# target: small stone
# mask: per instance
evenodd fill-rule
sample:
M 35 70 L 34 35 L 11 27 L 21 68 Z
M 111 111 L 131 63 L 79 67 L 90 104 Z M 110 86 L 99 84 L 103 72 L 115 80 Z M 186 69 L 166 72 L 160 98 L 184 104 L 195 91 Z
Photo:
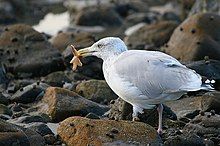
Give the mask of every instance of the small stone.
M 55 139 L 54 135 L 50 134 L 46 135 L 44 137 L 45 140 L 45 143 L 49 145 L 53 145 L 56 141 L 56 137 Z
M 205 112 L 204 111 L 200 111 L 199 115 L 200 114 L 202 116 L 206 115 L 205 114 Z
M 111 133 L 112 133 L 116 134 L 120 132 L 115 128 L 113 128 L 112 130 L 111 128 Z
M 114 135 L 111 133 L 106 133 L 106 137 L 107 136 L 111 138 L 114 139 Z
M 213 117 L 215 114 L 215 110 L 211 110 L 210 112 Z

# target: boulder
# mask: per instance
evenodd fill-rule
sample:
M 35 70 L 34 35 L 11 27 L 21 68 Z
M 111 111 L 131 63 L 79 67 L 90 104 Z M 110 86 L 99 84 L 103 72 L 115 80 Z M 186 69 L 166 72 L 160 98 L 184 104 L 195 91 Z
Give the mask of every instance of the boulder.
M 43 146 L 45 145 L 45 141 L 44 141 L 43 137 L 42 137 L 37 133 L 29 129 L 23 128 L 19 126 L 12 124 L 0 119 L 0 145 L 6 145 L 10 146 L 14 145 L 19 146 Z
M 11 96 L 10 100 L 14 102 L 23 103 L 29 103 L 33 102 L 37 100 L 37 98 L 41 96 L 41 94 L 44 94 L 44 92 L 49 85 L 46 84 L 41 82 L 36 82 L 38 83 L 34 83 L 23 88 L 20 88 L 16 93 Z
M 176 113 L 178 118 L 185 117 L 193 119 L 194 117 L 198 115 L 200 111 L 209 111 L 213 110 L 217 113 L 220 113 L 219 102 L 220 104 L 220 93 L 216 91 L 214 92 L 209 92 L 200 96 L 194 96 L 182 98 L 178 100 L 165 103 L 168 106 Z
M 205 144 L 206 144 L 204 139 L 193 133 L 188 133 L 186 134 L 171 136 L 165 141 L 164 146 L 193 146 L 191 145 L 200 146 L 205 146 Z
M 102 115 L 108 110 L 107 106 L 100 105 L 96 103 L 86 99 L 82 97 L 76 93 L 62 88 L 54 87 L 49 87 L 46 91 L 46 92 L 44 96 L 38 106 L 39 106 L 39 111 L 49 115 L 53 121 L 59 121 L 63 120 L 68 117 L 72 116 L 76 116 L 80 115 L 84 116 L 90 112 L 94 113 L 98 115 Z
M 68 45 L 73 45 L 78 49 L 90 46 L 95 42 L 95 38 L 90 33 L 84 32 L 60 32 L 55 36 L 50 39 L 51 44 L 56 48 L 62 52 L 65 50 Z
M 51 86 L 62 87 L 65 82 L 66 82 L 70 83 L 71 81 L 69 77 L 62 71 L 59 71 L 51 73 L 46 76 L 41 78 L 41 80 Z
M 165 47 L 163 47 L 164 51 L 179 60 L 184 61 L 192 61 L 203 60 L 205 56 L 209 56 L 210 60 L 211 59 L 219 60 L 220 50 L 220 34 L 218 33 L 220 30 L 220 25 L 219 27 L 220 20 L 220 16 L 210 13 L 199 13 L 188 18 L 177 27 L 171 37 L 169 41 Z
M 17 24 L 8 26 L 0 30 L 1 39 L 0 40 L 0 61 L 6 66 L 6 70 L 16 75 L 21 77 L 34 76 L 38 76 L 45 75 L 51 72 L 65 69 L 63 59 L 61 55 L 58 50 L 52 47 L 50 43 L 46 40 L 45 36 L 36 31 L 27 25 L 21 24 Z
M 119 120 L 132 120 L 132 114 L 133 112 L 132 105 L 124 101 L 120 98 L 113 100 L 110 102 L 110 110 L 105 114 L 110 118 L 108 119 Z M 153 109 L 148 109 L 150 110 L 144 109 L 143 111 L 145 112 L 141 114 L 139 112 L 138 117 L 140 120 L 140 121 L 151 125 L 152 126 L 157 127 L 158 125 L 158 113 L 155 105 L 155 108 Z M 163 117 L 163 121 L 165 124 L 165 121 L 169 119 L 173 120 L 177 120 L 176 114 L 168 107 L 166 106 L 164 106 Z
M 160 139 L 157 134 L 156 130 L 152 127 L 146 124 L 139 122 L 120 121 L 106 120 L 98 120 L 90 119 L 79 117 L 71 117 L 61 122 L 60 126 L 58 128 L 58 134 L 63 142 L 69 145 L 79 146 L 84 145 L 93 145 L 97 146 L 106 145 L 113 145 L 120 142 L 125 144 L 126 145 L 143 145 L 152 144 L 159 145 L 160 141 Z
M 201 135 L 205 137 L 212 134 L 217 135 L 219 135 L 220 133 L 220 115 L 214 113 L 206 112 L 197 116 L 193 119 L 185 126 L 183 130 L 188 133 L 195 133 L 199 135 Z M 215 137 L 217 137 L 216 135 Z
M 88 26 L 108 26 L 106 27 L 118 26 L 122 25 L 122 19 L 119 15 L 113 8 L 108 6 L 102 5 L 103 6 L 99 6 L 87 7 L 83 8 L 82 10 L 78 12 L 76 16 L 72 15 L 75 17 L 75 21 L 73 22 L 77 25 Z M 70 17 L 72 16 L 71 14 Z
M 171 21 L 162 21 L 155 24 L 149 24 L 151 25 L 146 24 L 146 25 L 141 27 L 134 32 L 124 38 L 124 40 L 129 49 L 145 49 L 145 46 L 150 45 L 155 47 L 153 48 L 159 47 L 165 44 L 169 39 L 172 34 L 173 30 L 179 25 L 175 22 Z
M 111 101 L 112 100 L 116 99 L 118 97 L 110 88 L 106 82 L 107 81 L 101 80 L 87 80 L 89 81 L 84 81 L 80 83 L 76 86 L 76 92 L 82 96 L 86 98 L 95 102 L 102 103 L 107 103 Z
M 186 65 L 186 66 L 196 71 L 196 72 L 210 80 L 215 80 L 215 84 L 213 84 L 213 86 L 215 89 L 216 90 L 220 90 L 220 61 L 216 60 L 208 59 L 206 60 L 197 61 L 187 64 Z
M 43 123 L 39 122 L 34 122 L 36 123 L 32 123 L 25 125 L 25 129 L 26 128 L 30 129 L 38 133 L 42 136 L 44 136 L 52 134 L 53 136 L 53 133 L 47 125 Z
M 102 63 L 103 63 L 102 59 L 98 58 L 94 56 L 90 56 L 88 57 L 82 58 L 81 61 L 83 65 L 82 67 L 77 67 L 77 70 L 75 71 L 81 79 L 81 77 L 84 79 L 88 78 L 99 79 L 104 79 L 104 77 L 102 69 Z M 73 56 L 71 49 L 71 47 L 67 47 L 65 50 L 62 54 L 64 57 L 66 65 L 72 68 L 72 64 L 70 64 L 70 62 Z
M 6 97 L 1 93 L 0 94 L 0 104 L 4 104 L 5 105 L 9 104 L 9 99 Z
M 12 111 L 6 106 L 2 104 L 0 104 L 0 114 L 3 114 L 11 116 L 12 115 Z

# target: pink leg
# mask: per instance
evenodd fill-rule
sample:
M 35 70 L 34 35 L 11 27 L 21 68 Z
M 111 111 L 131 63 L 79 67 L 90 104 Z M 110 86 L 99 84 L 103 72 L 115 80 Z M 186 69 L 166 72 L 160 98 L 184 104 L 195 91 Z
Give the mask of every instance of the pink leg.
M 157 109 L 159 116 L 159 120 L 158 131 L 157 129 L 158 134 L 162 134 L 162 117 L 163 109 L 163 105 L 161 104 L 159 104 L 157 108 Z

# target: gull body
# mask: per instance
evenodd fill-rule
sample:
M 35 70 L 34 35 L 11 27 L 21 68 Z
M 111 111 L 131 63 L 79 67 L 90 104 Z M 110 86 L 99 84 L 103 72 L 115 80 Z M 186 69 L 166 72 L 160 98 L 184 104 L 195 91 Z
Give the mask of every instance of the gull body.
M 83 56 L 88 56 L 93 55 L 103 59 L 103 71 L 105 79 L 108 84 L 113 91 L 120 97 L 124 100 L 129 103 L 133 106 L 133 119 L 137 119 L 138 113 L 142 113 L 144 109 L 151 109 L 158 105 L 159 120 L 158 133 L 162 133 L 162 114 L 163 108 L 162 103 L 167 101 L 176 100 L 189 91 L 195 91 L 203 89 L 208 90 L 213 88 L 211 86 L 202 84 L 201 76 L 194 71 L 181 64 L 178 60 L 164 53 L 156 51 L 132 50 L 127 50 L 127 47 L 121 39 L 113 37 L 108 37 L 102 39 L 95 43 L 90 47 L 78 51 Z

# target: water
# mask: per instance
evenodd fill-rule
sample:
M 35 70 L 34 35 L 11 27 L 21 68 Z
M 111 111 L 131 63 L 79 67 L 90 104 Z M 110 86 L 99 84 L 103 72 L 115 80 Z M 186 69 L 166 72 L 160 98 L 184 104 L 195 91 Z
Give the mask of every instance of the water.
M 65 13 L 57 14 L 49 13 L 40 21 L 38 25 L 34 25 L 33 28 L 38 31 L 41 32 L 48 33 L 46 34 L 52 35 L 52 36 L 57 34 L 57 32 L 63 29 L 68 27 L 69 25 L 69 16 L 68 12 L 63 12 Z

